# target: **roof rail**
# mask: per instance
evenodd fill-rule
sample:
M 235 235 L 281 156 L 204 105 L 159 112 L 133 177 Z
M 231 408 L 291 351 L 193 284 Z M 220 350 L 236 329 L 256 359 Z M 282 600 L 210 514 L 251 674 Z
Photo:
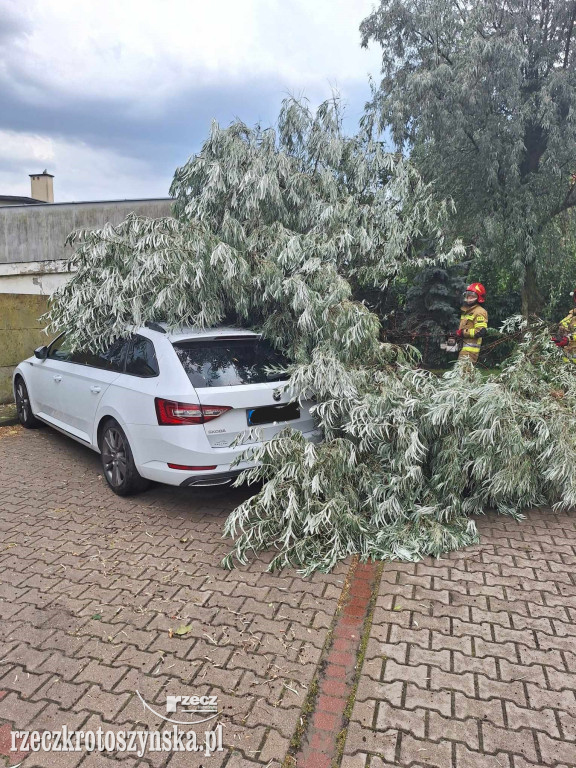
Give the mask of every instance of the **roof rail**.
M 148 329 L 153 330 L 164 334 L 166 333 L 166 329 L 158 323 L 156 322 L 148 321 L 145 323 L 145 327 L 150 328 Z

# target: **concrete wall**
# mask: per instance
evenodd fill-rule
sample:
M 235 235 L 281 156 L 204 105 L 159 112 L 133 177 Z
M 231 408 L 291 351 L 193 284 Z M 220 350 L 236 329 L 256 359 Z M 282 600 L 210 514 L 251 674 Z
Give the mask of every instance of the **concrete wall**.
M 73 230 L 81 228 L 98 228 L 107 223 L 118 224 L 131 212 L 155 218 L 170 215 L 173 200 L 169 199 L 156 199 L 152 200 L 140 200 L 45 204 L 0 207 L 0 264 L 67 260 L 70 256 L 70 251 L 64 248 L 65 239 Z
M 69 262 L 65 260 L 55 261 L 25 262 L 10 264 L 0 264 L 0 294 L 6 293 L 15 294 L 37 294 L 49 296 L 59 287 L 67 281 L 72 273 L 69 269 Z
M 38 319 L 47 311 L 48 297 L 39 295 L 0 294 L 0 404 L 13 401 L 12 384 L 12 373 L 16 365 L 24 359 L 32 354 L 35 348 L 47 342 L 47 337 L 43 330 L 46 324 Z
M 100 228 L 107 223 L 118 224 L 130 213 L 156 218 L 171 215 L 172 199 L 153 199 L 149 200 L 108 201 L 101 202 L 24 205 L 0 207 L 0 293 L 14 293 L 50 295 L 71 276 L 67 265 L 72 251 L 64 246 L 65 240 L 72 231 L 79 228 Z
M 21 205 L 0 207 L 0 403 L 12 400 L 11 377 L 14 366 L 33 353 L 33 349 L 47 341 L 38 318 L 47 310 L 48 297 L 71 276 L 67 263 L 72 252 L 63 246 L 67 237 L 73 230 L 80 228 L 100 228 L 107 223 L 118 224 L 131 212 L 155 218 L 170 216 L 173 200 L 164 199 Z

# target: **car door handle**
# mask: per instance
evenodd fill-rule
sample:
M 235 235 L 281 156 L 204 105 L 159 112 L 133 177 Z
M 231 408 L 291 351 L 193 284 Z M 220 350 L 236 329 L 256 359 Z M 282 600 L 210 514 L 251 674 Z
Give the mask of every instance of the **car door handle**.
M 62 380 L 62 376 L 60 375 L 54 375 L 53 377 L 54 381 L 58 383 L 59 382 Z
M 94 394 L 100 393 L 101 391 L 101 387 L 96 385 L 93 385 L 90 387 L 90 391 Z

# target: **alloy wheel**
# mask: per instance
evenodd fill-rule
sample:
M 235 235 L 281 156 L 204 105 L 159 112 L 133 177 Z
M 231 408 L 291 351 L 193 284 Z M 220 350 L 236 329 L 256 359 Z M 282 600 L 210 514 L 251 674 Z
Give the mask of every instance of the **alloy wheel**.
M 109 427 L 104 434 L 102 445 L 102 456 L 105 473 L 110 484 L 114 487 L 120 487 L 125 480 L 127 472 L 127 446 L 126 441 L 122 433 L 115 427 Z
M 26 387 L 22 380 L 20 380 L 17 385 L 16 390 L 16 398 L 17 412 L 20 420 L 23 424 L 28 420 L 30 413 L 30 405 Z

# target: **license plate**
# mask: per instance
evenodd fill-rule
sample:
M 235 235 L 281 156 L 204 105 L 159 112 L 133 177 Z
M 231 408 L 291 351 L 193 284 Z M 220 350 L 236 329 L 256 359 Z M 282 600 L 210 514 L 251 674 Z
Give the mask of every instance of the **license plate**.
M 247 410 L 247 422 L 249 426 L 253 426 L 267 424 L 275 422 L 282 422 L 300 419 L 300 409 L 297 403 L 291 403 L 284 405 L 273 405 Z

